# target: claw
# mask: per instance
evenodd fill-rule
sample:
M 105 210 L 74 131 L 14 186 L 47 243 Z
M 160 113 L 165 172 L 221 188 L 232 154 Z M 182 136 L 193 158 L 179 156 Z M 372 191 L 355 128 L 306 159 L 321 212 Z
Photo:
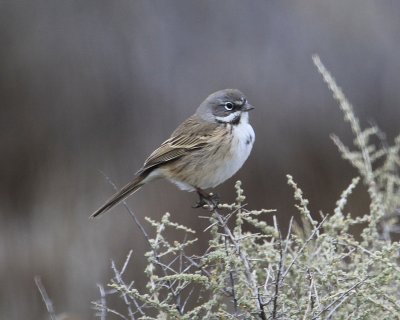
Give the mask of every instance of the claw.
M 197 189 L 197 192 L 199 196 L 199 200 L 196 204 L 191 207 L 196 208 L 204 207 L 206 205 L 207 205 L 209 210 L 212 211 L 217 208 L 220 201 L 219 196 L 215 194 L 212 193 L 208 194 L 202 190 L 201 189 Z
M 204 206 L 205 205 L 207 205 L 207 202 L 203 199 L 201 199 L 197 201 L 192 207 L 193 208 L 200 208 Z

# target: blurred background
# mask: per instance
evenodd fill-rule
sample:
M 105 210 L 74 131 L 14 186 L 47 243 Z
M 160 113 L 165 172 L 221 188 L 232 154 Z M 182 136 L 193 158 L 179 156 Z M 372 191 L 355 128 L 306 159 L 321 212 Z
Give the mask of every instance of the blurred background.
M 143 275 L 145 242 L 123 207 L 119 206 L 99 220 L 89 221 L 87 217 L 114 192 L 101 172 L 105 173 L 119 186 L 126 184 L 147 157 L 199 104 L 210 93 L 223 88 L 240 88 L 256 108 L 250 115 L 256 134 L 256 142 L 251 156 L 241 171 L 217 190 L 224 201 L 234 200 L 234 181 L 241 178 L 251 208 L 277 208 L 280 225 L 285 228 L 290 217 L 296 214 L 291 190 L 286 184 L 286 174 L 291 173 L 310 200 L 313 213 L 331 212 L 341 192 L 357 173 L 340 156 L 329 137 L 334 131 L 348 144 L 353 139 L 339 109 L 312 63 L 311 54 L 318 53 L 355 107 L 364 127 L 373 121 L 386 133 L 389 141 L 399 132 L 400 106 L 400 25 L 398 1 L 349 0 L 325 1 L 311 0 L 289 1 L 148 1 L 144 0 L 28 1 L 1 0 L 0 5 L 0 121 L 1 125 L 0 146 L 0 319 L 47 319 L 45 308 L 32 278 L 40 274 L 58 314 L 64 312 L 78 319 L 93 319 L 95 314 L 89 302 L 99 298 L 97 283 L 107 284 L 111 276 L 110 259 L 122 262 L 129 250 L 135 250 L 129 276 L 139 281 Z M 171 212 L 174 220 L 196 229 L 202 246 L 207 244 L 207 237 L 201 234 L 208 222 L 197 217 L 207 212 L 190 208 L 197 199 L 195 194 L 185 193 L 165 181 L 159 181 L 145 187 L 127 202 L 139 217 L 150 216 L 158 219 L 166 211 Z M 355 215 L 362 214 L 369 206 L 363 188 L 358 188 L 348 209 Z

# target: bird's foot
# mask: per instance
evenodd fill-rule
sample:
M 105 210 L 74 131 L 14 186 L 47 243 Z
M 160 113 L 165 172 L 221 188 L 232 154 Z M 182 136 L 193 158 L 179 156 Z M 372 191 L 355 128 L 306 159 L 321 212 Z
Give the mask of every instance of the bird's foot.
M 206 206 L 211 211 L 212 211 L 217 208 L 220 202 L 220 199 L 218 195 L 216 194 L 211 193 L 209 194 L 202 192 L 201 194 L 199 191 L 199 200 L 194 206 L 193 204 L 193 208 L 198 208 Z

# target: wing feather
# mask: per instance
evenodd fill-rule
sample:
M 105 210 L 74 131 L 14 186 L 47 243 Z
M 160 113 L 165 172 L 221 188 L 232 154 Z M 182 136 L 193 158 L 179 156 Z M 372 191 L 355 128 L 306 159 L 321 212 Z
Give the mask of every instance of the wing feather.
M 210 135 L 213 135 L 213 131 L 216 129 L 217 125 L 209 122 L 199 121 L 194 115 L 184 122 L 172 133 L 171 137 L 161 144 L 161 146 L 154 151 L 147 159 L 139 172 L 142 172 L 159 165 L 179 158 L 186 154 L 190 153 L 191 151 L 199 149 L 207 145 Z

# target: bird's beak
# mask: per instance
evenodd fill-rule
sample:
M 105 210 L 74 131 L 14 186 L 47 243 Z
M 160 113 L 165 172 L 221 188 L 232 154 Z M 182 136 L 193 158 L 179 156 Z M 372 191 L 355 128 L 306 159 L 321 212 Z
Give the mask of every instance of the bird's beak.
M 242 107 L 241 111 L 246 112 L 250 111 L 251 110 L 255 109 L 255 107 L 247 103 Z

